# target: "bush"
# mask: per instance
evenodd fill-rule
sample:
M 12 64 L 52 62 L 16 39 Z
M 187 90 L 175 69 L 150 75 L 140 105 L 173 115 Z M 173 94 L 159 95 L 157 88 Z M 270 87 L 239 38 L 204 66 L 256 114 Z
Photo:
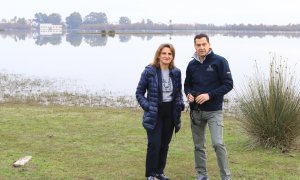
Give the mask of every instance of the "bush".
M 273 53 L 269 67 L 269 76 L 267 79 L 259 69 L 256 62 L 256 70 L 253 78 L 250 78 L 249 84 L 245 85 L 241 93 L 238 93 L 238 106 L 240 113 L 238 118 L 243 128 L 255 146 L 263 146 L 267 148 L 279 148 L 284 152 L 290 149 L 300 135 L 300 120 L 299 115 L 300 105 L 299 86 L 297 86 L 297 79 L 287 66 L 286 61 L 283 61 L 281 57 L 278 57 Z

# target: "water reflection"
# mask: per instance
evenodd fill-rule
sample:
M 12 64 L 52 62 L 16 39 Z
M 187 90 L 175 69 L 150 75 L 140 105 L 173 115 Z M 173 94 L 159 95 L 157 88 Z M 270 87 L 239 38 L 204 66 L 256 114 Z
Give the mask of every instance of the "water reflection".
M 75 33 L 68 33 L 66 36 L 66 41 L 70 43 L 72 46 L 76 47 L 81 45 L 83 39 L 82 35 Z
M 128 42 L 131 38 L 131 36 L 127 35 L 119 35 L 119 41 L 123 43 Z
M 39 46 L 45 45 L 49 44 L 48 43 L 53 45 L 57 45 L 61 44 L 62 40 L 62 37 L 59 35 L 54 35 L 50 36 L 38 36 L 32 39 L 36 40 L 35 41 L 35 44 Z
M 108 40 L 107 36 L 103 35 L 84 35 L 83 38 L 84 36 L 84 41 L 92 47 L 99 46 L 105 46 L 107 43 L 107 38 Z
M 32 36 L 31 32 L 21 31 L 15 31 L 13 32 L 0 32 L 0 37 L 4 38 L 3 39 L 7 38 L 11 38 L 14 39 L 15 42 L 22 41 L 22 40 L 26 40 L 26 38 L 30 38 L 28 39 L 32 38 Z
M 76 47 L 81 45 L 82 41 L 83 41 L 90 45 L 91 47 L 104 46 L 108 43 L 108 37 L 115 38 L 115 34 L 88 34 L 72 32 L 60 35 L 40 35 L 36 33 L 23 31 L 13 32 L 0 32 L 0 36 L 5 39 L 6 38 L 12 38 L 16 42 L 24 40 L 27 38 L 31 39 L 31 38 L 35 39 L 35 44 L 39 46 L 50 44 L 53 45 L 60 45 L 64 37 L 67 43 L 68 41 L 71 45 Z M 262 32 L 252 31 L 202 31 L 212 37 L 218 35 L 234 37 L 245 38 L 257 37 L 262 38 L 267 36 L 276 37 L 280 36 L 284 37 L 293 38 L 300 38 L 300 32 L 275 32 L 267 31 L 269 32 L 260 31 Z M 155 36 L 169 36 L 169 39 L 172 39 L 172 36 L 179 36 L 194 35 L 200 32 L 195 31 L 181 31 L 171 32 L 167 31 L 169 32 L 164 32 L 156 34 L 146 34 L 141 33 L 131 34 L 118 34 L 117 38 L 118 38 L 121 43 L 125 43 L 130 41 L 134 37 L 138 37 L 142 39 L 147 41 L 151 40 Z

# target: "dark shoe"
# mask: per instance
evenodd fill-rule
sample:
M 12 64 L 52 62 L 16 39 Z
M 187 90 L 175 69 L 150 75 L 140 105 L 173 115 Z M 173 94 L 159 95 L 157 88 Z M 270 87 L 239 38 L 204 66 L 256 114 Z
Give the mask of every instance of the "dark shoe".
M 159 180 L 170 180 L 170 178 L 163 174 L 157 174 L 155 177 Z
M 146 180 L 155 180 L 155 177 L 153 176 L 150 176 L 146 177 Z
M 231 180 L 230 176 L 224 176 L 226 177 L 222 177 L 222 180 Z
M 196 178 L 196 180 L 208 180 L 210 179 L 206 176 L 201 175 L 199 174 Z

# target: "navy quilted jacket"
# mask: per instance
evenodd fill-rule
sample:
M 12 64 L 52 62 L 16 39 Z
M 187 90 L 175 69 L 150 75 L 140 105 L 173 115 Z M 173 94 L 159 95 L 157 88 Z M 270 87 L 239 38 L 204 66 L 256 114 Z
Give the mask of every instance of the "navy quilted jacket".
M 161 79 L 161 73 L 160 69 L 155 67 L 151 65 L 147 65 L 141 75 L 141 77 L 136 90 L 136 98 L 138 102 L 144 111 L 143 120 L 143 124 L 144 128 L 150 130 L 155 128 L 157 122 L 158 116 L 158 107 L 161 102 L 162 93 L 161 84 L 162 84 Z M 170 76 L 172 80 L 173 86 L 173 113 L 175 129 L 175 132 L 178 132 L 181 126 L 181 111 L 184 110 L 184 104 L 182 94 L 181 71 L 177 68 L 173 68 L 175 69 L 170 69 Z M 146 91 L 147 94 L 145 98 Z

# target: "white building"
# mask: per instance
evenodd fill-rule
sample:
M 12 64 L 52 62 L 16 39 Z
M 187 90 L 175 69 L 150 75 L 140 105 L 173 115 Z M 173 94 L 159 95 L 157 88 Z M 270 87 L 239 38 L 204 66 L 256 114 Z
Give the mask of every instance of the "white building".
M 62 34 L 62 25 L 56 25 L 45 23 L 41 24 L 39 26 L 40 35 L 49 35 Z

